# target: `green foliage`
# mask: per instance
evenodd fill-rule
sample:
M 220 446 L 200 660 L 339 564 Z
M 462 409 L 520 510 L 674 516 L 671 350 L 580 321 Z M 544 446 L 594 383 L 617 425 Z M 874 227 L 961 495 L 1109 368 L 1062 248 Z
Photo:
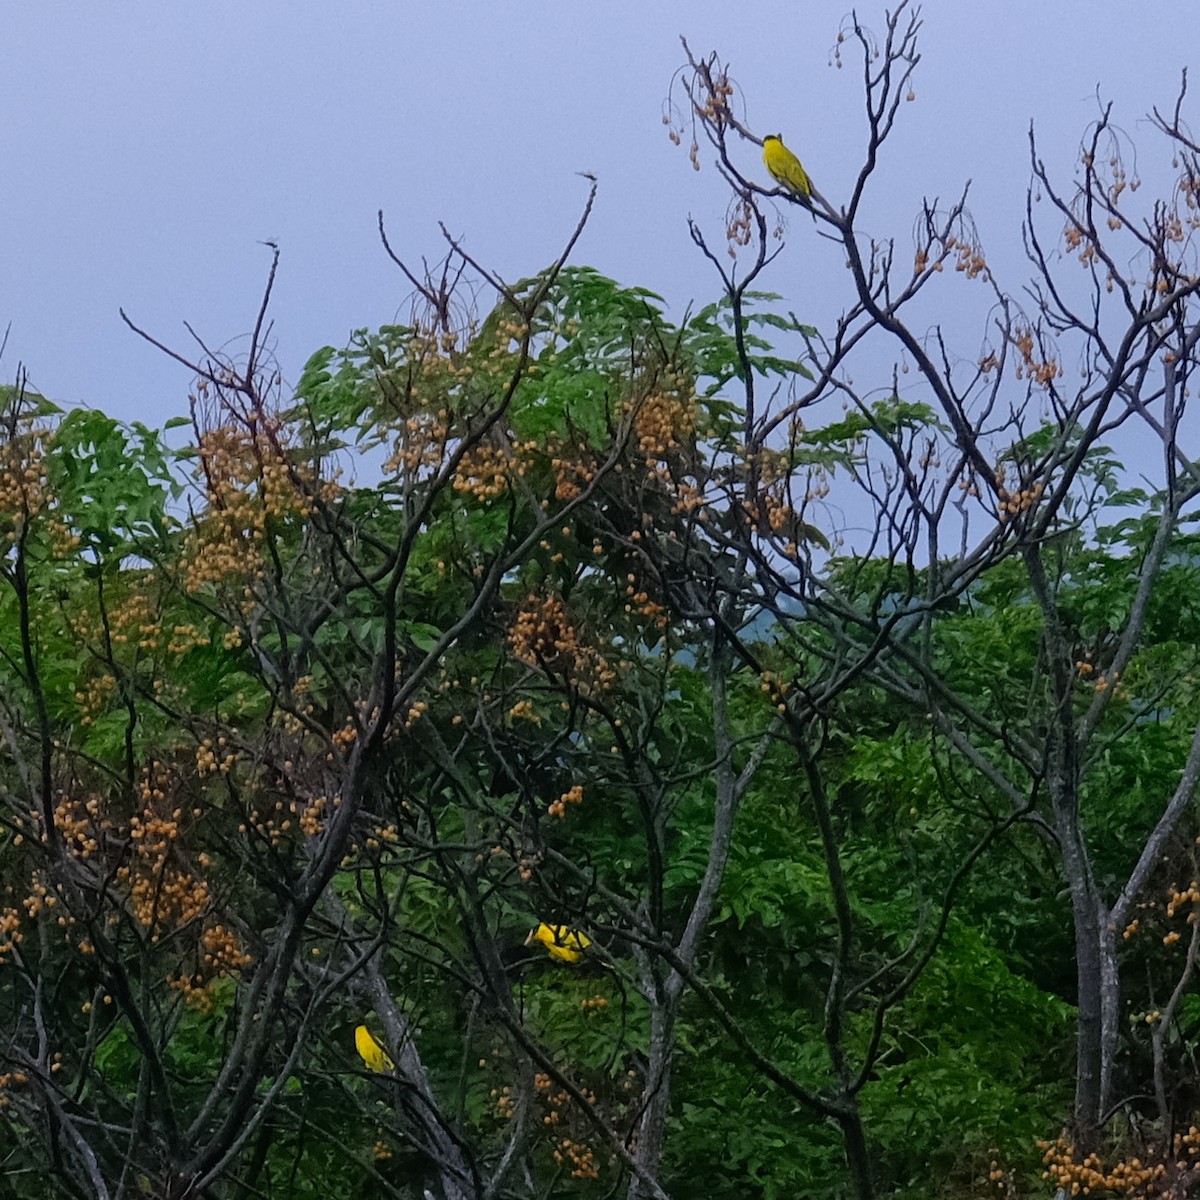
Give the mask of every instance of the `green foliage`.
M 767 520 L 740 518 L 747 478 L 819 480 L 869 469 L 878 450 L 945 433 L 930 407 L 895 394 L 746 461 L 736 385 L 754 376 L 785 385 L 812 377 L 807 357 L 775 346 L 817 336 L 763 293 L 715 303 L 674 327 L 657 296 L 579 267 L 522 281 L 481 320 L 388 326 L 315 353 L 283 412 L 211 382 L 189 446 L 173 454 L 151 430 L 27 401 L 31 424 L 7 445 L 46 486 L 11 508 L 0 598 L 0 703 L 4 724 L 0 1008 L 8 1034 L 1 1071 L 26 1075 L 3 1110 L 17 1195 L 38 1195 L 29 1167 L 54 1146 L 62 1162 L 45 1195 L 77 1193 L 82 1169 L 44 1116 L 52 1094 L 80 1129 L 138 1129 L 95 1144 L 97 1170 L 149 1192 L 175 1185 L 190 1156 L 213 1144 L 219 1185 L 267 1196 L 420 1196 L 450 1146 L 479 1177 L 516 1162 L 498 1195 L 610 1195 L 660 1089 L 651 1064 L 668 1043 L 671 1077 L 660 1175 L 672 1197 L 848 1195 L 840 1112 L 860 1115 L 881 1196 L 963 1196 L 999 1149 L 1024 1174 L 1036 1170 L 1034 1143 L 1069 1111 L 1075 979 L 1061 874 L 1051 851 L 1043 783 L 1011 736 L 1043 746 L 1052 705 L 1047 614 L 1019 557 L 999 554 L 974 578 L 943 592 L 954 565 L 850 553 L 818 566 L 782 550 Z M 1123 879 L 1173 787 L 1196 720 L 1197 535 L 1178 533 L 1150 598 L 1144 630 L 1101 716 L 1077 792 L 1101 888 Z M 1120 518 L 1094 534 L 1053 529 L 1038 544 L 1065 642 L 1072 713 L 1088 713 L 1135 603 L 1154 532 L 1154 499 L 1118 487 L 1110 452 L 1098 450 L 1080 477 Z M 1175 985 L 1181 963 L 1160 950 L 1174 918 L 1158 909 L 1123 952 L 1157 997 Z M 676 1008 L 667 1003 L 678 946 L 719 866 L 721 876 Z M 558 962 L 526 937 L 539 922 L 568 925 L 591 940 L 580 962 Z M 359 1022 L 386 1033 L 402 1076 L 366 1071 L 352 1049 Z M 1156 888 L 1193 873 L 1190 827 L 1173 839 Z M 350 446 L 376 454 L 378 480 L 340 482 L 338 457 Z M 802 601 L 764 588 L 767 569 L 822 580 Z M 720 827 L 722 754 L 740 787 L 726 847 Z M 1022 471 L 1056 448 L 1042 429 L 1005 456 Z M 1131 1025 L 1122 1070 L 1146 1072 L 1146 1032 Z M 790 512 L 806 552 L 826 537 Z M 1185 1038 L 1170 1042 L 1172 1069 L 1186 1082 Z M 1189 1032 L 1197 1019 L 1190 991 L 1178 1019 Z
M 888 1167 L 896 1195 L 917 1197 L 929 1194 L 930 1178 L 953 1181 L 966 1190 L 998 1147 L 1032 1175 L 1040 1164 L 1035 1142 L 1068 1104 L 1070 1093 L 1060 1065 L 1070 1057 L 1074 1026 L 1072 1008 L 1016 973 L 980 932 L 956 919 L 948 931 L 944 947 L 897 1014 L 881 1060 L 878 1085 L 863 1094 L 871 1130 L 888 1151 Z M 1040 1041 L 1041 1053 L 1030 1054 L 1031 1040 Z
M 782 298 L 775 293 L 745 292 L 740 298 L 737 306 L 727 297 L 704 307 L 686 323 L 684 331 L 689 351 L 696 362 L 698 375 L 707 381 L 707 389 L 711 395 L 719 395 L 731 380 L 746 381 L 746 363 L 754 374 L 791 380 L 796 377 L 812 380 L 812 373 L 802 360 L 783 358 L 775 352 L 772 336 L 782 334 L 799 335 L 804 338 L 815 336 L 817 330 L 799 322 L 793 314 L 782 316 L 772 307 Z
M 57 508 L 81 541 L 81 550 L 101 561 L 116 552 L 143 556 L 166 547 L 168 526 L 167 504 L 182 494 L 174 458 L 155 432 L 136 422 L 128 428 L 94 410 L 77 409 L 67 413 L 55 428 L 53 453 L 48 458 L 50 488 Z

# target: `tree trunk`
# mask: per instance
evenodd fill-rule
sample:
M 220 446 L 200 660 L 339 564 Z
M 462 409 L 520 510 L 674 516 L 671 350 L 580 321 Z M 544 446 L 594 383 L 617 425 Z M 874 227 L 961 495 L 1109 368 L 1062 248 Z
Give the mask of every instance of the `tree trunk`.
M 662 995 L 651 1012 L 651 1041 L 643 1110 L 637 1126 L 637 1144 L 634 1154 L 635 1160 L 649 1178 L 657 1179 L 670 1109 L 670 1069 L 674 1048 L 674 1015 L 666 1010 L 674 1004 Z M 646 1180 L 635 1174 L 630 1180 L 626 1200 L 649 1200 L 655 1193 Z
M 1101 949 L 1103 924 L 1107 919 L 1107 911 L 1096 893 L 1088 856 L 1078 824 L 1072 813 L 1060 815 L 1058 827 L 1063 863 L 1071 895 L 1076 955 L 1077 981 L 1077 1046 L 1076 1079 L 1073 1119 L 1078 1147 L 1091 1152 L 1098 1138 L 1106 1077 L 1111 1080 L 1111 1060 L 1105 1065 L 1104 1044 L 1104 974 Z
M 1101 1119 L 1113 1103 L 1113 1077 L 1120 1032 L 1120 979 L 1117 952 L 1118 931 L 1113 923 L 1111 914 L 1097 901 L 1097 935 L 1100 959 L 1101 1017 L 1101 1069 L 1099 1102 Z
M 870 1157 L 856 1097 L 850 1097 L 848 1111 L 838 1117 L 853 1191 L 854 1200 L 874 1200 L 874 1190 Z

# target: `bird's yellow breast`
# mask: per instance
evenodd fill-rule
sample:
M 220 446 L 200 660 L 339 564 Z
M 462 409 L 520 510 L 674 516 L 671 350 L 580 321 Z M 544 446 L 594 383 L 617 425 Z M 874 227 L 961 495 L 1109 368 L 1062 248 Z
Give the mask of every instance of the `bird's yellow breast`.
M 590 940 L 585 934 L 563 925 L 551 925 L 542 922 L 530 933 L 528 941 L 536 941 L 544 946 L 550 956 L 561 962 L 576 963 L 582 959 Z
M 779 135 L 767 135 L 763 141 L 763 161 L 768 171 L 774 179 L 795 196 L 806 199 L 811 195 L 812 188 L 810 179 L 796 155 L 786 147 Z
M 394 1063 L 383 1047 L 374 1037 L 365 1025 L 359 1024 L 355 1030 L 355 1046 L 360 1056 L 369 1069 L 378 1072 L 385 1072 L 394 1069 Z

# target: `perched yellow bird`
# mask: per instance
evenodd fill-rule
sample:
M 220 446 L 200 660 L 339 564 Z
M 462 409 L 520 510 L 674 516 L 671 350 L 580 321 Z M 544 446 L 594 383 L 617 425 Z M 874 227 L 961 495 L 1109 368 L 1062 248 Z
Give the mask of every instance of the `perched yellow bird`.
M 377 1072 L 386 1072 L 394 1069 L 394 1063 L 383 1047 L 375 1038 L 364 1024 L 359 1024 L 355 1030 L 355 1044 L 357 1051 L 368 1068 Z
M 810 202 L 812 191 L 811 181 L 796 155 L 784 145 L 780 133 L 764 136 L 763 143 L 763 161 L 771 176 L 791 194 L 806 204 Z
M 528 936 L 525 944 L 528 945 L 535 941 L 543 945 L 550 956 L 559 961 L 575 964 L 583 960 L 587 947 L 592 943 L 587 936 L 564 925 L 551 925 L 541 922 Z

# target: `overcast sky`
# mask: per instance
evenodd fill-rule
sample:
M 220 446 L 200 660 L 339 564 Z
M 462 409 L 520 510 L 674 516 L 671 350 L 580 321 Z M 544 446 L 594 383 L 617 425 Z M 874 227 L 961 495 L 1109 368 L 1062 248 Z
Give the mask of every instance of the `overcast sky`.
M 596 211 L 574 260 L 665 295 L 674 312 L 716 295 L 716 281 L 687 238 L 686 218 L 693 214 L 719 243 L 727 200 L 714 170 L 695 174 L 660 122 L 672 74 L 682 61 L 679 36 L 730 61 L 748 124 L 760 133 L 781 130 L 834 204 L 862 162 L 862 95 L 857 63 L 836 70 L 830 54 L 847 10 L 843 0 L 694 0 L 360 3 L 323 0 L 200 0 L 191 4 L 39 0 L 3 6 L 0 144 L 0 262 L 4 283 L 0 322 L 13 326 L 0 376 L 10 380 L 19 361 L 45 395 L 156 424 L 185 410 L 188 375 L 123 328 L 119 306 L 161 338 L 186 349 L 185 319 L 212 344 L 225 344 L 250 328 L 269 261 L 262 239 L 277 239 L 283 255 L 274 310 L 279 364 L 292 382 L 312 350 L 403 314 L 408 287 L 378 246 L 376 211 L 383 208 L 395 249 L 412 260 L 440 255 L 440 219 L 482 260 L 510 279 L 538 270 L 556 253 L 578 217 L 588 186 L 575 172 L 592 171 L 601 181 Z M 879 170 L 867 216 L 872 231 L 907 239 L 922 194 L 950 196 L 972 179 L 972 209 L 991 262 L 1013 289 L 1020 284 L 1019 229 L 1028 177 L 1027 129 L 1035 122 L 1045 157 L 1068 187 L 1079 138 L 1097 110 L 1097 88 L 1131 139 L 1150 148 L 1145 112 L 1172 103 L 1200 22 L 1190 3 L 1047 0 L 930 0 L 925 6 L 916 94 Z M 804 220 L 791 220 L 788 245 L 767 282 L 799 316 L 820 324 L 836 313 L 848 295 L 838 259 Z M 882 30 L 882 7 L 862 4 L 859 17 Z

